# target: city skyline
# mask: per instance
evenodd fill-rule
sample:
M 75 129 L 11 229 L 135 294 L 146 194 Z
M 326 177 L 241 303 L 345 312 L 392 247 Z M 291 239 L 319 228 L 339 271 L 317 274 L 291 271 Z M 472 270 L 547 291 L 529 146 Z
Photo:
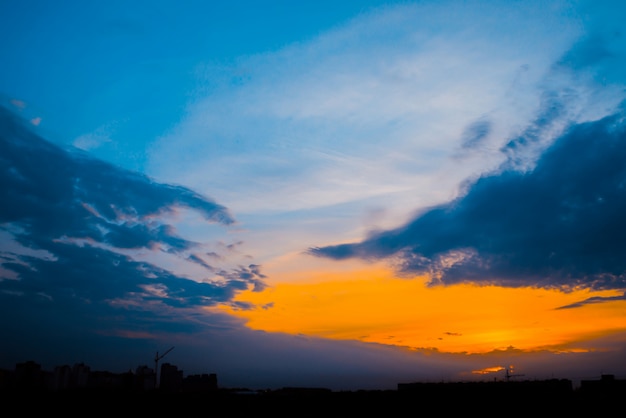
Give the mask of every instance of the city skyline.
M 46 367 L 80 362 L 119 373 L 160 356 L 191 374 L 211 371 L 226 387 L 324 387 L 336 390 L 395 388 L 400 381 L 493 381 L 511 370 L 532 379 L 564 378 L 577 382 L 606 374 L 626 376 L 626 39 L 622 28 L 626 7 L 618 1 L 567 0 L 510 2 L 494 0 L 295 2 L 118 1 L 100 2 L 26 0 L 0 3 L 0 60 L 0 216 L 0 369 L 33 359 Z
M 59 391 L 90 387 L 94 389 L 112 387 L 110 377 L 122 378 L 131 375 L 142 379 L 140 385 L 133 388 L 140 390 L 153 390 L 157 389 L 178 391 L 183 389 L 181 384 L 192 382 L 196 384 L 193 390 L 215 390 L 219 389 L 245 393 L 242 391 L 261 392 L 289 389 L 315 389 L 327 391 L 367 391 L 367 389 L 357 388 L 349 390 L 335 390 L 324 387 L 290 386 L 276 385 L 272 387 L 250 389 L 246 387 L 219 387 L 217 374 L 208 372 L 189 374 L 175 364 L 167 362 L 155 363 L 153 368 L 147 364 L 141 364 L 124 371 L 113 371 L 102 369 L 92 369 L 90 365 L 82 362 L 71 364 L 60 364 L 48 369 L 34 360 L 15 363 L 14 368 L 0 368 L 0 390 L 29 389 L 40 389 L 48 391 Z M 422 380 L 398 382 L 395 388 L 389 388 L 381 390 L 400 390 L 430 384 L 501 383 L 523 383 L 562 382 L 566 382 L 570 391 L 581 391 L 581 383 L 609 381 L 622 385 L 625 380 L 610 374 L 603 374 L 591 379 L 584 379 L 577 382 L 555 376 L 545 379 L 528 378 L 523 374 L 518 374 L 507 368 L 501 376 L 480 380 L 442 380 L 436 381 Z M 121 379 L 117 384 L 121 387 L 129 384 Z M 169 387 L 173 382 L 176 382 L 176 387 Z M 370 389 L 375 392 L 382 389 Z M 162 386 L 164 379 L 168 382 Z M 125 389 L 133 389 L 131 385 Z
M 136 371 L 117 374 L 104 371 L 92 371 L 87 365 L 81 364 L 57 366 L 52 372 L 42 370 L 39 364 L 29 361 L 16 365 L 13 373 L 0 368 L 0 391 L 14 401 L 26 395 L 36 404 L 40 402 L 48 412 L 59 411 L 70 413 L 76 401 L 89 401 L 97 404 L 100 412 L 109 411 L 129 410 L 136 407 L 146 414 L 148 408 L 161 413 L 167 408 L 174 408 L 180 414 L 193 414 L 203 407 L 226 416 L 239 416 L 243 413 L 251 414 L 269 413 L 273 416 L 293 416 L 294 412 L 301 416 L 345 416 L 345 414 L 382 413 L 402 415 L 417 405 L 430 408 L 454 398 L 453 405 L 445 407 L 447 412 L 458 411 L 484 410 L 486 404 L 491 408 L 509 408 L 512 403 L 518 412 L 524 411 L 560 414 L 573 412 L 587 414 L 614 413 L 614 405 L 623 395 L 626 388 L 626 380 L 616 378 L 612 375 L 602 375 L 599 379 L 583 380 L 578 388 L 566 379 L 529 380 L 515 379 L 507 372 L 505 380 L 474 382 L 401 382 L 393 390 L 373 390 L 335 391 L 322 387 L 285 387 L 260 389 L 219 387 L 215 374 L 186 375 L 174 365 L 163 363 L 158 385 L 155 372 L 146 366 L 137 367 Z M 21 399 L 13 406 L 23 405 Z

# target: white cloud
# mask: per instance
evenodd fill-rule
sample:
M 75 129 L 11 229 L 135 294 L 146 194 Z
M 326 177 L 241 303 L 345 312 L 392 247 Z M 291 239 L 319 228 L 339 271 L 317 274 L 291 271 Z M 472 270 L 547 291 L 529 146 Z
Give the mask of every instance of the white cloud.
M 582 34 L 579 24 L 559 2 L 538 8 L 538 2 L 500 3 L 437 2 L 382 9 L 358 18 L 311 41 L 292 45 L 279 51 L 244 57 L 230 68 L 205 66 L 204 95 L 190 105 L 185 119 L 152 147 L 148 171 L 157 178 L 186 185 L 216 198 L 239 215 L 273 216 L 290 211 L 320 211 L 332 207 L 338 211 L 326 227 L 330 233 L 339 229 L 336 222 L 346 222 L 346 214 L 358 219 L 373 208 L 386 208 L 388 225 L 405 219 L 411 210 L 450 199 L 466 177 L 495 167 L 504 158 L 498 149 L 528 124 L 540 109 L 542 92 L 548 76 L 555 89 L 559 82 L 570 88 L 571 75 L 554 71 L 554 65 Z M 477 120 L 490 120 L 491 130 L 479 148 L 458 159 L 465 129 Z M 591 117 L 574 112 L 589 100 L 604 103 L 603 112 L 615 104 L 615 98 L 590 94 L 591 88 L 580 85 L 567 117 Z M 363 225 L 354 224 L 340 228 L 348 235 L 363 233 Z M 298 225 L 297 216 L 284 222 L 283 229 Z
M 111 142 L 111 136 L 113 132 L 113 127 L 110 123 L 99 127 L 94 131 L 90 133 L 83 134 L 78 137 L 73 141 L 73 145 L 78 148 L 83 150 L 88 151 L 98 148 L 103 145 L 107 143 Z

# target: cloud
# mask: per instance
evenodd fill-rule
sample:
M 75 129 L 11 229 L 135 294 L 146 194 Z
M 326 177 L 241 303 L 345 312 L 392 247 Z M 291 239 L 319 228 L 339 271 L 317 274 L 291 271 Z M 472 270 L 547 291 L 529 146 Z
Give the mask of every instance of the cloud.
M 593 304 L 606 302 L 617 301 L 626 301 L 626 291 L 623 295 L 619 296 L 606 297 L 602 297 L 598 296 L 589 298 L 582 301 L 567 305 L 562 306 L 555 309 L 569 309 L 581 307 L 589 304 Z
M 198 264 L 206 269 L 210 271 L 214 271 L 214 268 L 205 261 L 200 255 L 196 254 L 192 254 L 188 256 L 188 260 Z
M 373 209 L 384 215 L 377 220 L 377 228 L 394 228 L 414 216 L 415 209 L 440 204 L 457 196 L 464 181 L 497 168 L 508 156 L 500 150 L 512 137 L 534 138 L 534 146 L 523 146 L 527 156 L 515 151 L 520 166 L 530 164 L 569 122 L 593 120 L 611 113 L 624 94 L 611 84 L 601 83 L 610 62 L 605 58 L 588 62 L 583 56 L 574 71 L 563 54 L 580 55 L 573 47 L 588 35 L 577 10 L 567 2 L 556 2 L 547 8 L 540 2 L 492 3 L 487 7 L 475 2 L 410 2 L 371 10 L 316 36 L 277 50 L 239 57 L 228 63 L 212 63 L 197 67 L 199 85 L 179 123 L 160 137 L 149 148 L 145 169 L 159 181 L 172 181 L 220 197 L 220 201 L 236 212 L 246 228 L 246 242 L 265 266 L 275 255 L 293 251 L 294 246 L 320 245 L 357 240 L 373 227 L 366 218 Z M 558 104 L 552 116 L 540 127 L 534 118 Z M 536 131 L 523 132 L 530 124 Z
M 207 65 L 199 71 L 204 78 L 196 100 L 190 104 L 185 118 L 152 146 L 148 168 L 159 178 L 172 179 L 200 190 L 213 190 L 238 213 L 307 210 L 335 206 L 356 203 L 360 207 L 365 200 L 377 205 L 400 199 L 431 203 L 447 198 L 465 176 L 497 165 L 502 156 L 496 152 L 501 138 L 516 130 L 535 110 L 538 87 L 553 63 L 580 34 L 578 27 L 560 15 L 558 4 L 538 18 L 531 4 L 512 7 L 475 8 L 471 3 L 445 2 L 412 4 L 376 9 L 306 42 L 292 44 L 278 51 L 240 58 L 231 65 Z M 447 161 L 461 143 L 495 151 L 482 154 L 478 160 L 449 171 Z M 218 179 L 229 178 L 227 185 Z M 441 179 L 435 186 L 433 177 Z
M 604 289 L 623 289 L 626 285 L 626 264 L 620 255 L 626 248 L 624 219 L 620 214 L 626 209 L 624 189 L 625 173 L 619 160 L 624 157 L 626 146 L 624 134 L 624 60 L 626 45 L 614 19 L 602 20 L 597 17 L 609 11 L 603 7 L 591 13 L 582 3 L 580 12 L 586 28 L 552 63 L 541 79 L 535 82 L 537 106 L 527 119 L 505 120 L 502 112 L 486 112 L 467 122 L 460 136 L 460 145 L 451 160 L 457 165 L 445 167 L 465 175 L 457 194 L 444 201 L 418 206 L 420 211 L 398 226 L 371 232 L 360 242 L 312 247 L 308 252 L 313 255 L 338 259 L 355 257 L 367 259 L 388 259 L 404 275 L 428 274 L 432 284 L 452 284 L 466 282 L 516 287 L 533 286 L 567 290 L 577 288 Z M 504 156 L 498 164 L 490 166 L 483 157 L 484 151 Z M 466 171 L 461 167 L 483 162 L 483 170 Z M 498 128 L 503 125 L 518 127 L 507 132 Z M 519 74 L 521 78 L 530 67 L 522 65 Z
M 105 143 L 111 142 L 110 132 L 103 130 L 103 128 L 99 128 L 99 129 L 92 133 L 86 134 L 80 136 L 74 140 L 73 145 L 78 148 L 86 151 L 94 149 L 99 147 Z
M 428 274 L 432 284 L 448 285 L 464 282 L 518 287 L 523 286 L 569 289 L 581 288 L 602 289 L 626 289 L 626 261 L 623 256 L 626 249 L 626 173 L 623 162 L 626 158 L 626 111 L 621 111 L 596 121 L 574 124 L 568 128 L 544 151 L 531 169 L 520 170 L 515 151 L 500 170 L 480 177 L 467 185 L 466 193 L 453 201 L 428 209 L 404 226 L 391 230 L 378 232 L 358 243 L 313 248 L 309 251 L 315 255 L 339 259 L 354 257 L 377 259 L 392 258 L 402 273 L 411 275 Z M 538 117 L 534 128 L 540 128 L 555 116 L 552 108 Z M 520 137 L 510 143 L 523 148 L 523 144 L 532 143 L 532 138 Z
M 27 223 L 33 232 L 45 233 L 46 238 L 58 237 L 64 234 L 78 232 L 80 237 L 89 237 L 97 241 L 116 240 L 120 228 L 129 232 L 134 231 L 136 237 L 143 236 L 143 242 L 136 245 L 146 245 L 151 239 L 158 241 L 165 237 L 173 238 L 172 231 L 161 225 L 150 227 L 151 218 L 174 212 L 178 208 L 190 208 L 201 214 L 208 221 L 230 225 L 235 221 L 224 207 L 184 187 L 157 183 L 143 175 L 122 170 L 78 151 L 71 153 L 60 149 L 25 130 L 12 116 L 3 111 L 2 117 L 3 129 L 2 133 L 4 169 L 2 175 L 4 205 L 0 214 L 0 221 Z
M 474 122 L 465 128 L 465 130 L 462 135 L 462 142 L 461 146 L 464 148 L 475 148 L 481 145 L 481 144 L 487 137 L 491 131 L 491 121 L 482 119 Z
M 182 211 L 194 211 L 207 223 L 226 228 L 237 223 L 228 209 L 208 198 L 182 186 L 158 183 L 146 176 L 124 170 L 93 158 L 79 150 L 63 150 L 30 131 L 29 125 L 6 109 L 0 108 L 0 215 L 0 300 L 3 306 L 2 328 L 18 318 L 28 332 L 42 333 L 41 326 L 50 326 L 69 337 L 81 333 L 112 334 L 130 333 L 142 335 L 170 330 L 192 331 L 195 325 L 185 317 L 199 308 L 230 301 L 240 291 L 250 287 L 261 287 L 264 276 L 257 265 L 231 270 L 226 266 L 216 273 L 194 253 L 204 251 L 205 243 L 189 240 L 180 235 L 173 221 Z M 203 280 L 195 280 L 147 261 L 150 257 L 157 258 L 170 257 L 182 264 L 190 262 L 203 268 Z M 39 326 L 34 319 L 43 319 Z M 223 258 L 230 258 L 224 250 Z
M 240 283 L 242 290 L 246 289 L 249 284 L 254 284 L 253 291 L 261 291 L 265 289 L 265 284 L 263 281 L 266 277 L 260 270 L 260 266 L 251 263 L 249 266 L 239 266 L 239 268 L 229 271 L 221 271 L 217 274 L 227 279 L 229 283 Z
M 26 108 L 26 104 L 24 101 L 17 99 L 11 99 L 10 101 L 11 105 L 12 105 L 21 110 Z

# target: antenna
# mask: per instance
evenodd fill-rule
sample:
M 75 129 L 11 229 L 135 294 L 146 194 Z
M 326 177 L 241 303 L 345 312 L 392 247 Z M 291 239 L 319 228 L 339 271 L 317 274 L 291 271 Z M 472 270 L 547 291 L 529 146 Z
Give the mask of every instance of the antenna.
M 155 360 L 155 388 L 159 388 L 158 371 L 158 362 L 166 355 L 175 348 L 173 346 L 170 348 L 161 355 L 159 356 L 158 350 L 157 353 L 156 351 L 154 362 Z

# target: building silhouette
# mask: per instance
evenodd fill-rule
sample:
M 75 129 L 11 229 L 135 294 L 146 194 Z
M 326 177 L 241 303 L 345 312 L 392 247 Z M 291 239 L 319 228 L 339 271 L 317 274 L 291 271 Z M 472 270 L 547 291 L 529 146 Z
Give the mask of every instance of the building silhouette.
M 143 365 L 123 373 L 93 370 L 83 363 L 57 366 L 51 371 L 46 371 L 35 361 L 16 363 L 14 370 L 0 370 L 0 395 L 14 404 L 27 393 L 33 401 L 43 400 L 49 393 L 55 394 L 39 404 L 60 411 L 66 411 L 72 400 L 90 399 L 97 403 L 100 412 L 106 411 L 114 413 L 124 410 L 130 405 L 139 413 L 154 412 L 158 414 L 163 406 L 176 406 L 181 415 L 196 415 L 199 406 L 211 405 L 214 410 L 229 410 L 235 416 L 252 416 L 270 412 L 275 417 L 287 416 L 318 417 L 375 415 L 386 416 L 405 416 L 407 411 L 422 410 L 426 407 L 436 407 L 445 413 L 456 411 L 460 412 L 483 411 L 487 405 L 491 408 L 560 416 L 571 413 L 575 416 L 599 416 L 616 406 L 621 407 L 626 396 L 626 380 L 618 379 L 613 375 L 601 375 L 600 379 L 582 381 L 579 389 L 574 389 L 569 379 L 450 382 L 421 382 L 399 383 L 396 390 L 374 390 L 334 391 L 321 387 L 287 387 L 257 391 L 244 388 L 219 388 L 216 373 L 194 374 L 187 376 L 175 365 L 166 362 L 160 366 L 160 384 L 156 385 L 155 369 Z M 55 400 L 53 404 L 46 402 L 51 399 Z
M 183 370 L 178 370 L 177 366 L 167 363 L 161 364 L 159 388 L 164 391 L 171 392 L 178 392 L 182 391 L 183 385 Z
M 19 390 L 37 391 L 46 389 L 46 375 L 42 370 L 41 365 L 33 361 L 26 361 L 15 365 L 13 380 L 13 386 Z
M 55 366 L 52 371 L 43 370 L 40 364 L 34 361 L 17 362 L 13 370 L 0 369 L 0 391 L 33 392 L 96 391 L 100 390 L 126 392 L 148 392 L 156 390 L 173 393 L 186 391 L 201 392 L 218 390 L 217 375 L 213 373 L 196 374 L 185 377 L 183 371 L 171 363 L 163 363 L 160 367 L 160 381 L 158 386 L 156 380 L 156 374 L 153 368 L 143 365 L 137 367 L 134 372 L 130 370 L 122 373 L 98 370 L 93 370 L 87 365 L 83 363 L 77 363 L 72 366 L 66 365 Z
M 136 368 L 135 374 L 134 389 L 141 391 L 151 390 L 156 388 L 156 375 L 154 369 L 151 368 L 145 365 L 141 365 Z
M 187 392 L 199 392 L 214 391 L 218 389 L 217 379 L 217 375 L 213 373 L 209 374 L 196 374 L 187 376 L 184 380 L 183 385 L 183 390 Z
M 609 398 L 626 399 L 626 379 L 616 379 L 614 375 L 610 374 L 603 374 L 599 380 L 581 380 L 580 390 L 583 395 L 604 398 Z
M 66 390 L 73 386 L 73 372 L 72 368 L 68 365 L 61 365 L 54 368 L 52 380 L 51 385 L 51 389 L 54 391 Z

